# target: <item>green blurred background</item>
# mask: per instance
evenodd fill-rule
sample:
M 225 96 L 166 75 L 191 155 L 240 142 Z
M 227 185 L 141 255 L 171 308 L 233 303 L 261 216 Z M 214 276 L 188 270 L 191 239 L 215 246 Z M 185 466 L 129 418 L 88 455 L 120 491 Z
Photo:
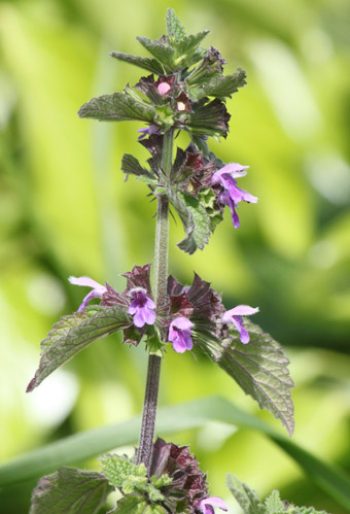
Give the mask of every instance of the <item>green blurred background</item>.
M 137 123 L 106 124 L 78 119 L 76 113 L 80 105 L 95 95 L 120 90 L 126 82 L 135 83 L 140 71 L 108 57 L 111 49 L 143 54 L 134 37 L 139 34 L 157 38 L 163 33 L 166 8 L 172 6 L 190 31 L 210 28 L 209 43 L 220 49 L 228 62 L 229 72 L 239 65 L 248 71 L 248 85 L 227 105 L 232 115 L 230 137 L 211 146 L 224 161 L 236 161 L 252 166 L 243 186 L 261 199 L 257 205 L 240 207 L 241 229 L 234 232 L 228 214 L 205 250 L 189 257 L 175 247 L 182 235 L 181 224 L 172 222 L 170 270 L 183 280 L 190 280 L 194 269 L 223 293 L 228 307 L 241 302 L 260 306 L 261 313 L 254 319 L 284 344 L 291 359 L 291 371 L 295 381 L 296 427 L 295 440 L 328 462 L 350 469 L 349 441 L 350 225 L 350 73 L 350 3 L 346 0 L 194 0 L 190 1 L 25 0 L 0 3 L 0 168 L 0 252 L 0 350 L 0 461 L 71 433 L 127 419 L 141 410 L 146 366 L 144 351 L 123 347 L 115 337 L 94 344 L 61 371 L 54 373 L 33 395 L 25 396 L 25 387 L 38 362 L 39 342 L 57 317 L 76 309 L 84 292 L 67 284 L 68 275 L 87 275 L 123 288 L 119 273 L 152 260 L 155 206 L 145 198 L 145 187 L 134 179 L 125 184 L 119 167 L 123 152 L 132 152 L 143 160 L 147 153 L 135 143 Z M 346 511 L 314 486 L 285 454 L 256 432 L 209 423 L 200 430 L 174 435 L 176 443 L 189 443 L 209 475 L 212 493 L 228 498 L 224 476 L 231 471 L 264 495 L 277 486 L 285 498 L 340 514 Z M 274 420 L 241 393 L 232 381 L 210 363 L 169 351 L 163 368 L 160 401 L 165 405 L 218 393 L 274 424 Z M 0 492 L 1 514 L 26 514 L 32 483 Z

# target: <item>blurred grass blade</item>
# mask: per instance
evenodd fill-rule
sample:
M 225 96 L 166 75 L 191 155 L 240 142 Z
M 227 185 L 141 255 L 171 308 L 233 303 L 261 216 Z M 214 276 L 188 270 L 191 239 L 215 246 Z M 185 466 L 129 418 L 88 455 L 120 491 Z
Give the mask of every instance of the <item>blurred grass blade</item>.
M 350 480 L 343 472 L 326 464 L 291 440 L 280 434 L 261 420 L 239 409 L 230 402 L 220 397 L 211 397 L 175 406 L 160 409 L 157 424 L 158 433 L 165 435 L 201 426 L 208 421 L 218 421 L 260 431 L 266 435 L 299 464 L 305 473 L 309 475 L 311 480 L 346 508 L 350 508 Z M 141 418 L 137 417 L 126 422 L 85 432 L 71 436 L 19 457 L 0 467 L 0 487 L 16 483 L 41 476 L 62 466 L 70 464 L 75 464 L 117 447 L 136 443 Z

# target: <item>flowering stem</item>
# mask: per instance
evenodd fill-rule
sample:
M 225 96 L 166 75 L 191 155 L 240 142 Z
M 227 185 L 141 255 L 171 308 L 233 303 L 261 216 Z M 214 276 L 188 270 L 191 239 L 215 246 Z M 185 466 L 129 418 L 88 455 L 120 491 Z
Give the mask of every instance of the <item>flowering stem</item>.
M 140 440 L 136 459 L 138 464 L 143 462 L 148 470 L 148 472 L 151 464 L 153 440 L 154 435 L 160 375 L 161 361 L 161 356 L 154 354 L 150 354 L 148 364 L 147 378 L 143 411 Z M 159 195 L 158 200 L 154 262 L 153 268 L 154 272 L 155 297 L 157 306 L 157 313 L 161 312 L 166 302 L 167 294 L 168 260 L 169 214 L 168 198 L 164 195 Z M 164 136 L 162 154 L 162 169 L 165 175 L 170 176 L 172 165 L 173 141 L 173 130 L 169 130 Z

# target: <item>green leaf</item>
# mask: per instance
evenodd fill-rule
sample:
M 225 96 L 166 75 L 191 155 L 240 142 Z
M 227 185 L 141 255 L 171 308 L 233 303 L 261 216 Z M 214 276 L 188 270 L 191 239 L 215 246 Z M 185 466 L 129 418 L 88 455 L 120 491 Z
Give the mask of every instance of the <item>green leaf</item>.
M 220 74 L 216 74 L 208 80 L 202 83 L 192 87 L 189 90 L 191 99 L 195 101 L 207 96 L 222 98 L 231 97 L 232 94 L 238 91 L 238 89 L 246 85 L 246 74 L 244 70 L 238 69 L 233 75 L 223 76 Z
M 131 496 L 127 496 L 119 500 L 116 509 L 110 514 L 167 514 L 167 511 L 162 506 L 158 505 L 148 505 L 141 497 Z
M 239 481 L 236 477 L 229 475 L 227 481 L 229 489 L 243 510 L 244 514 L 313 514 L 328 514 L 325 512 L 316 511 L 313 507 L 297 507 L 287 502 L 282 501 L 278 491 L 274 491 L 266 498 L 264 502 L 260 501 L 255 492 L 255 491 L 245 484 Z
M 256 430 L 264 434 L 291 457 L 311 479 L 318 486 L 346 508 L 350 510 L 350 478 L 341 470 L 324 462 L 288 438 L 278 432 L 258 418 L 240 409 L 226 399 L 219 397 L 209 397 L 183 404 L 159 409 L 157 423 L 157 431 L 164 436 L 191 429 L 201 427 L 208 421 L 215 421 Z M 63 465 L 84 461 L 114 448 L 137 443 L 139 433 L 140 417 L 136 417 L 128 421 L 119 424 L 83 432 L 57 441 L 46 446 L 20 456 L 7 463 L 0 466 L 0 487 L 11 485 L 31 479 L 52 471 Z
M 165 69 L 170 72 L 172 71 L 173 64 L 175 52 L 172 46 L 170 46 L 165 38 L 160 40 L 153 40 L 146 37 L 139 36 L 137 39 L 142 45 L 145 49 L 149 51 L 160 63 L 164 65 Z
M 203 39 L 208 35 L 209 31 L 205 30 L 196 34 L 184 36 L 180 41 L 174 43 L 174 47 L 176 51 L 175 66 L 189 66 L 199 61 L 203 56 L 203 52 L 197 48 Z
M 168 9 L 166 19 L 168 36 L 176 42 L 180 41 L 186 36 L 185 31 L 183 26 L 180 21 L 177 17 L 173 9 Z
M 241 344 L 237 333 L 231 333 L 230 338 L 222 343 L 210 335 L 205 336 L 201 334 L 196 335 L 201 348 L 233 378 L 247 394 L 251 395 L 258 403 L 261 408 L 267 409 L 284 424 L 290 435 L 294 429 L 294 410 L 291 395 L 291 389 L 294 385 L 289 373 L 288 367 L 289 361 L 282 348 L 270 335 L 264 332 L 257 326 L 247 321 L 246 324 L 250 334 L 250 344 Z
M 102 121 L 114 121 L 137 120 L 152 122 L 155 114 L 155 108 L 151 105 L 143 101 L 141 97 L 134 91 L 130 88 L 126 88 L 123 92 L 119 92 L 109 95 L 104 95 L 92 99 L 81 107 L 78 114 L 83 118 L 93 118 Z
M 48 335 L 41 343 L 41 354 L 39 366 L 34 377 L 28 385 L 27 392 L 31 392 L 36 387 L 49 375 L 60 366 L 65 363 L 72 357 L 96 339 L 113 333 L 130 325 L 130 318 L 120 306 L 106 307 L 95 306 L 86 308 L 83 312 L 77 312 L 71 315 L 65 316 L 55 323 Z
M 70 468 L 62 468 L 54 474 L 42 477 L 33 492 L 31 505 L 30 514 L 97 514 L 106 501 L 110 488 L 108 482 L 102 474 Z
M 149 71 L 158 75 L 162 75 L 164 72 L 162 65 L 158 61 L 154 59 L 135 56 L 129 54 L 118 52 L 113 51 L 111 54 L 112 57 L 121 61 L 134 65 L 138 67 Z
M 126 457 L 113 454 L 108 454 L 102 457 L 102 470 L 110 484 L 119 489 L 125 494 L 132 494 L 139 489 L 140 490 L 144 491 L 147 486 L 148 479 L 147 476 L 147 470 L 144 464 L 137 465 L 132 462 Z
M 133 155 L 129 154 L 124 154 L 122 161 L 121 168 L 123 172 L 127 175 L 133 174 L 139 177 L 144 176 L 151 179 L 153 178 L 152 174 L 147 170 L 141 166 L 139 162 Z
M 189 195 L 178 193 L 176 196 L 172 195 L 171 200 L 181 219 L 187 235 L 185 239 L 178 243 L 179 248 L 190 254 L 194 253 L 198 249 L 203 249 L 206 244 L 208 243 L 211 232 L 210 228 L 211 222 L 206 210 L 197 199 Z
M 285 503 L 281 500 L 279 492 L 275 489 L 265 500 L 264 505 L 266 512 L 270 514 L 279 514 L 285 512 L 286 512 Z
M 146 512 L 147 506 L 146 502 L 141 498 L 136 496 L 126 496 L 118 501 L 117 506 L 115 510 L 113 510 L 111 514 L 143 514 Z
M 260 501 L 255 492 L 251 489 L 245 484 L 239 481 L 235 476 L 229 475 L 227 479 L 227 483 L 230 490 L 234 497 L 237 501 L 243 510 L 244 514 L 264 514 L 265 510 L 263 505 Z
M 107 454 L 102 459 L 102 465 L 103 473 L 106 477 L 111 485 L 118 489 L 125 495 L 139 494 L 153 502 L 163 501 L 164 497 L 160 490 L 163 487 L 170 484 L 171 480 L 167 474 L 160 477 L 151 477 L 151 481 L 148 480 L 147 471 L 146 467 L 142 464 L 136 465 L 131 460 L 124 456 L 120 456 L 116 454 Z

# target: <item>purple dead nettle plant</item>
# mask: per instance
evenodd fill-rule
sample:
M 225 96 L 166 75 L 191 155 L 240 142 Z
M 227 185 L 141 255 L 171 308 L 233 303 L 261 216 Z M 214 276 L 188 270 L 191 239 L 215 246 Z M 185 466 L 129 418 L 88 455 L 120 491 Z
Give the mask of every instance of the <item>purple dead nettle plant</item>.
M 143 165 L 131 154 L 124 155 L 121 167 L 126 177 L 132 175 L 144 182 L 157 204 L 155 247 L 153 264 L 138 265 L 123 275 L 127 285 L 121 293 L 107 283 L 99 283 L 89 277 L 69 277 L 69 283 L 89 289 L 77 311 L 57 322 L 43 342 L 39 366 L 27 389 L 31 391 L 52 372 L 97 338 L 121 331 L 125 345 L 138 346 L 142 340 L 149 355 L 147 380 L 140 436 L 134 460 L 111 454 L 102 457 L 102 473 L 94 473 L 66 468 L 42 479 L 33 494 L 31 514 L 58 513 L 68 510 L 72 513 L 93 514 L 103 506 L 110 491 L 118 489 L 120 497 L 112 512 L 215 514 L 216 510 L 227 511 L 225 501 L 209 493 L 206 477 L 188 448 L 154 439 L 161 362 L 169 348 L 178 353 L 195 352 L 203 354 L 230 375 L 244 391 L 279 418 L 291 434 L 293 430 L 293 406 L 290 393 L 292 385 L 288 370 L 288 360 L 279 344 L 247 318 L 259 312 L 257 307 L 239 305 L 226 309 L 219 293 L 207 282 L 195 274 L 191 285 L 183 285 L 168 273 L 169 208 L 178 214 L 186 235 L 177 247 L 190 254 L 204 248 L 217 225 L 222 221 L 225 207 L 229 208 L 235 230 L 240 226 L 238 212 L 241 202 L 256 203 L 258 198 L 239 187 L 249 167 L 238 163 L 224 163 L 208 148 L 208 138 L 227 138 L 229 117 L 225 102 L 245 84 L 245 72 L 239 69 L 233 74 L 224 75 L 225 61 L 215 48 L 204 49 L 200 46 L 208 31 L 188 36 L 173 11 L 169 9 L 167 17 L 167 34 L 158 40 L 139 37 L 139 42 L 150 53 L 151 57 L 139 57 L 117 52 L 111 53 L 114 58 L 139 67 L 149 72 L 133 87 L 127 86 L 123 91 L 94 98 L 81 107 L 79 114 L 82 118 L 92 118 L 102 121 L 136 120 L 143 123 L 138 132 L 138 142 L 150 153 L 147 162 Z M 181 131 L 188 135 L 188 147 L 174 149 L 175 138 Z M 66 491 L 79 488 L 79 500 L 70 501 Z M 60 493 L 63 501 L 56 510 Z

